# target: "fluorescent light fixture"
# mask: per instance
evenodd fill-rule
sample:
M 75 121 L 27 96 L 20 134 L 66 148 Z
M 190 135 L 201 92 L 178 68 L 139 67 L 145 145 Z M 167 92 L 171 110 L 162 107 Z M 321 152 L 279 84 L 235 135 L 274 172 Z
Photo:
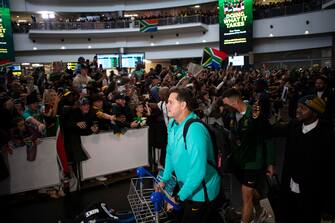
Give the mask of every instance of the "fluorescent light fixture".
M 33 47 L 33 50 L 37 50 L 37 47 Z
M 195 5 L 194 8 L 200 8 L 200 5 Z
M 67 48 L 65 46 L 61 46 L 61 49 L 64 50 Z
M 39 11 L 38 13 L 42 15 L 40 16 L 44 19 L 54 19 L 55 17 L 55 13 L 52 11 Z
M 37 64 L 39 63 L 35 64 L 32 64 L 32 67 L 40 67 L 44 65 L 42 64 Z
M 125 14 L 124 17 L 138 17 L 138 14 Z
M 21 63 L 22 66 L 29 66 L 31 64 L 29 63 Z

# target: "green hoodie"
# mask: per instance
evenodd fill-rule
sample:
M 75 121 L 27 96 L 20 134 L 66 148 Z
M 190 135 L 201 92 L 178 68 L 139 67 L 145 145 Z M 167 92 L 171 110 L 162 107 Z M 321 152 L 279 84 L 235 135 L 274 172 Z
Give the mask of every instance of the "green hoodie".
M 173 119 L 170 120 L 168 127 L 168 141 L 166 159 L 165 169 L 162 181 L 165 182 L 171 178 L 173 170 L 175 172 L 180 189 L 178 195 L 181 201 L 188 200 L 203 202 L 205 201 L 204 190 L 202 184 L 203 179 L 205 179 L 209 200 L 212 201 L 219 194 L 221 181 L 220 177 L 215 169 L 206 162 L 208 161 L 215 162 L 213 147 L 210 135 L 206 127 L 200 123 L 192 123 L 189 128 L 186 138 L 187 149 L 186 151 L 183 135 L 184 126 L 187 120 L 191 118 L 199 118 L 192 112 L 179 124 Z

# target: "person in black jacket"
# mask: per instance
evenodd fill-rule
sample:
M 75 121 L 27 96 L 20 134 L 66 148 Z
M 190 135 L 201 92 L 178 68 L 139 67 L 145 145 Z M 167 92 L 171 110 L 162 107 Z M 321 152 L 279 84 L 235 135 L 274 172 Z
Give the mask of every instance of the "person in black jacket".
M 277 136 L 285 136 L 287 140 L 282 179 L 282 205 L 284 216 L 282 216 L 285 223 L 298 222 L 320 223 L 322 214 L 327 213 L 334 214 L 334 189 L 335 187 L 332 181 L 334 168 L 332 160 L 334 157 L 333 151 L 335 147 L 333 140 L 334 135 L 328 123 L 323 122 L 320 117 L 325 110 L 325 103 L 322 99 L 315 95 L 307 95 L 299 100 L 296 114 L 297 122 L 292 122 L 286 125 L 273 127 L 272 131 L 272 135 Z
M 64 143 L 68 159 L 68 160 L 77 176 L 79 175 L 78 164 L 83 161 L 87 160 L 89 157 L 85 152 L 82 147 L 81 140 L 80 136 L 85 135 L 89 135 L 93 133 L 98 133 L 98 128 L 92 124 L 94 124 L 94 114 L 90 110 L 90 106 L 88 98 L 83 98 L 79 100 L 80 104 L 79 108 L 74 108 L 63 116 L 66 121 L 64 123 Z

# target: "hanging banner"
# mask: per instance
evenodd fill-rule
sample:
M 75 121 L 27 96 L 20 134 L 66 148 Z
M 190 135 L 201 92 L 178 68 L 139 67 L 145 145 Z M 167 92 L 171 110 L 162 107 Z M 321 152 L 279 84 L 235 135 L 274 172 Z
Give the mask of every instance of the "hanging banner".
M 13 37 L 11 24 L 11 20 L 9 8 L 0 8 L 0 65 L 10 64 L 10 63 L 14 61 L 14 56 Z
M 229 55 L 236 54 L 241 55 L 239 54 L 247 53 L 252 50 L 252 33 L 253 27 L 252 4 L 252 0 L 219 0 L 219 14 L 220 36 L 220 50 L 227 52 Z

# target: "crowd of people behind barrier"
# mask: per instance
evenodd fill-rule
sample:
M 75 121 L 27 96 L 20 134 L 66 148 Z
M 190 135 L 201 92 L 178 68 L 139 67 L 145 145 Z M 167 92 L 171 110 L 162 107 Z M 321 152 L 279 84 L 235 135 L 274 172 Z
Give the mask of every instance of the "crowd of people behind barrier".
M 162 149 L 161 160 L 155 159 L 152 151 L 150 157 L 151 165 L 164 165 L 164 150 L 168 139 L 161 136 L 166 135 L 166 127 L 169 120 L 167 108 L 167 101 L 170 89 L 177 86 L 190 89 L 197 101 L 198 107 L 194 112 L 209 124 L 227 127 L 225 123 L 231 110 L 224 105 L 222 98 L 222 94 L 226 89 L 233 88 L 239 91 L 245 103 L 258 106 L 262 115 L 272 123 L 284 122 L 295 120 L 299 100 L 306 95 L 315 95 L 321 98 L 325 104 L 325 112 L 321 115 L 320 119 L 334 125 L 335 112 L 334 83 L 334 70 L 318 66 L 289 70 L 282 68 L 264 66 L 258 69 L 254 68 L 238 68 L 230 66 L 220 70 L 204 69 L 196 74 L 192 74 L 187 68 L 174 66 L 164 67 L 158 65 L 146 72 L 142 64 L 138 64 L 135 70 L 129 74 L 126 70 L 121 70 L 116 74 L 112 71 L 108 76 L 103 69 L 98 67 L 96 57 L 91 61 L 80 57 L 75 71 L 64 70 L 61 62 L 53 62 L 53 73 L 46 74 L 43 68 L 37 68 L 31 75 L 13 76 L 11 69 L 3 69 L 0 75 L 0 117 L 1 151 L 3 155 L 8 155 L 19 146 L 25 146 L 27 150 L 27 161 L 34 161 L 38 152 L 38 137 L 55 136 L 59 125 L 62 132 L 65 148 L 65 154 L 74 172 L 77 172 L 79 162 L 89 159 L 81 146 L 80 136 L 99 133 L 101 131 L 112 131 L 120 138 L 129 129 L 134 129 L 149 126 L 149 147 Z M 5 168 L 1 168 L 1 179 L 7 178 L 8 172 Z M 6 166 L 1 160 L 1 166 Z

